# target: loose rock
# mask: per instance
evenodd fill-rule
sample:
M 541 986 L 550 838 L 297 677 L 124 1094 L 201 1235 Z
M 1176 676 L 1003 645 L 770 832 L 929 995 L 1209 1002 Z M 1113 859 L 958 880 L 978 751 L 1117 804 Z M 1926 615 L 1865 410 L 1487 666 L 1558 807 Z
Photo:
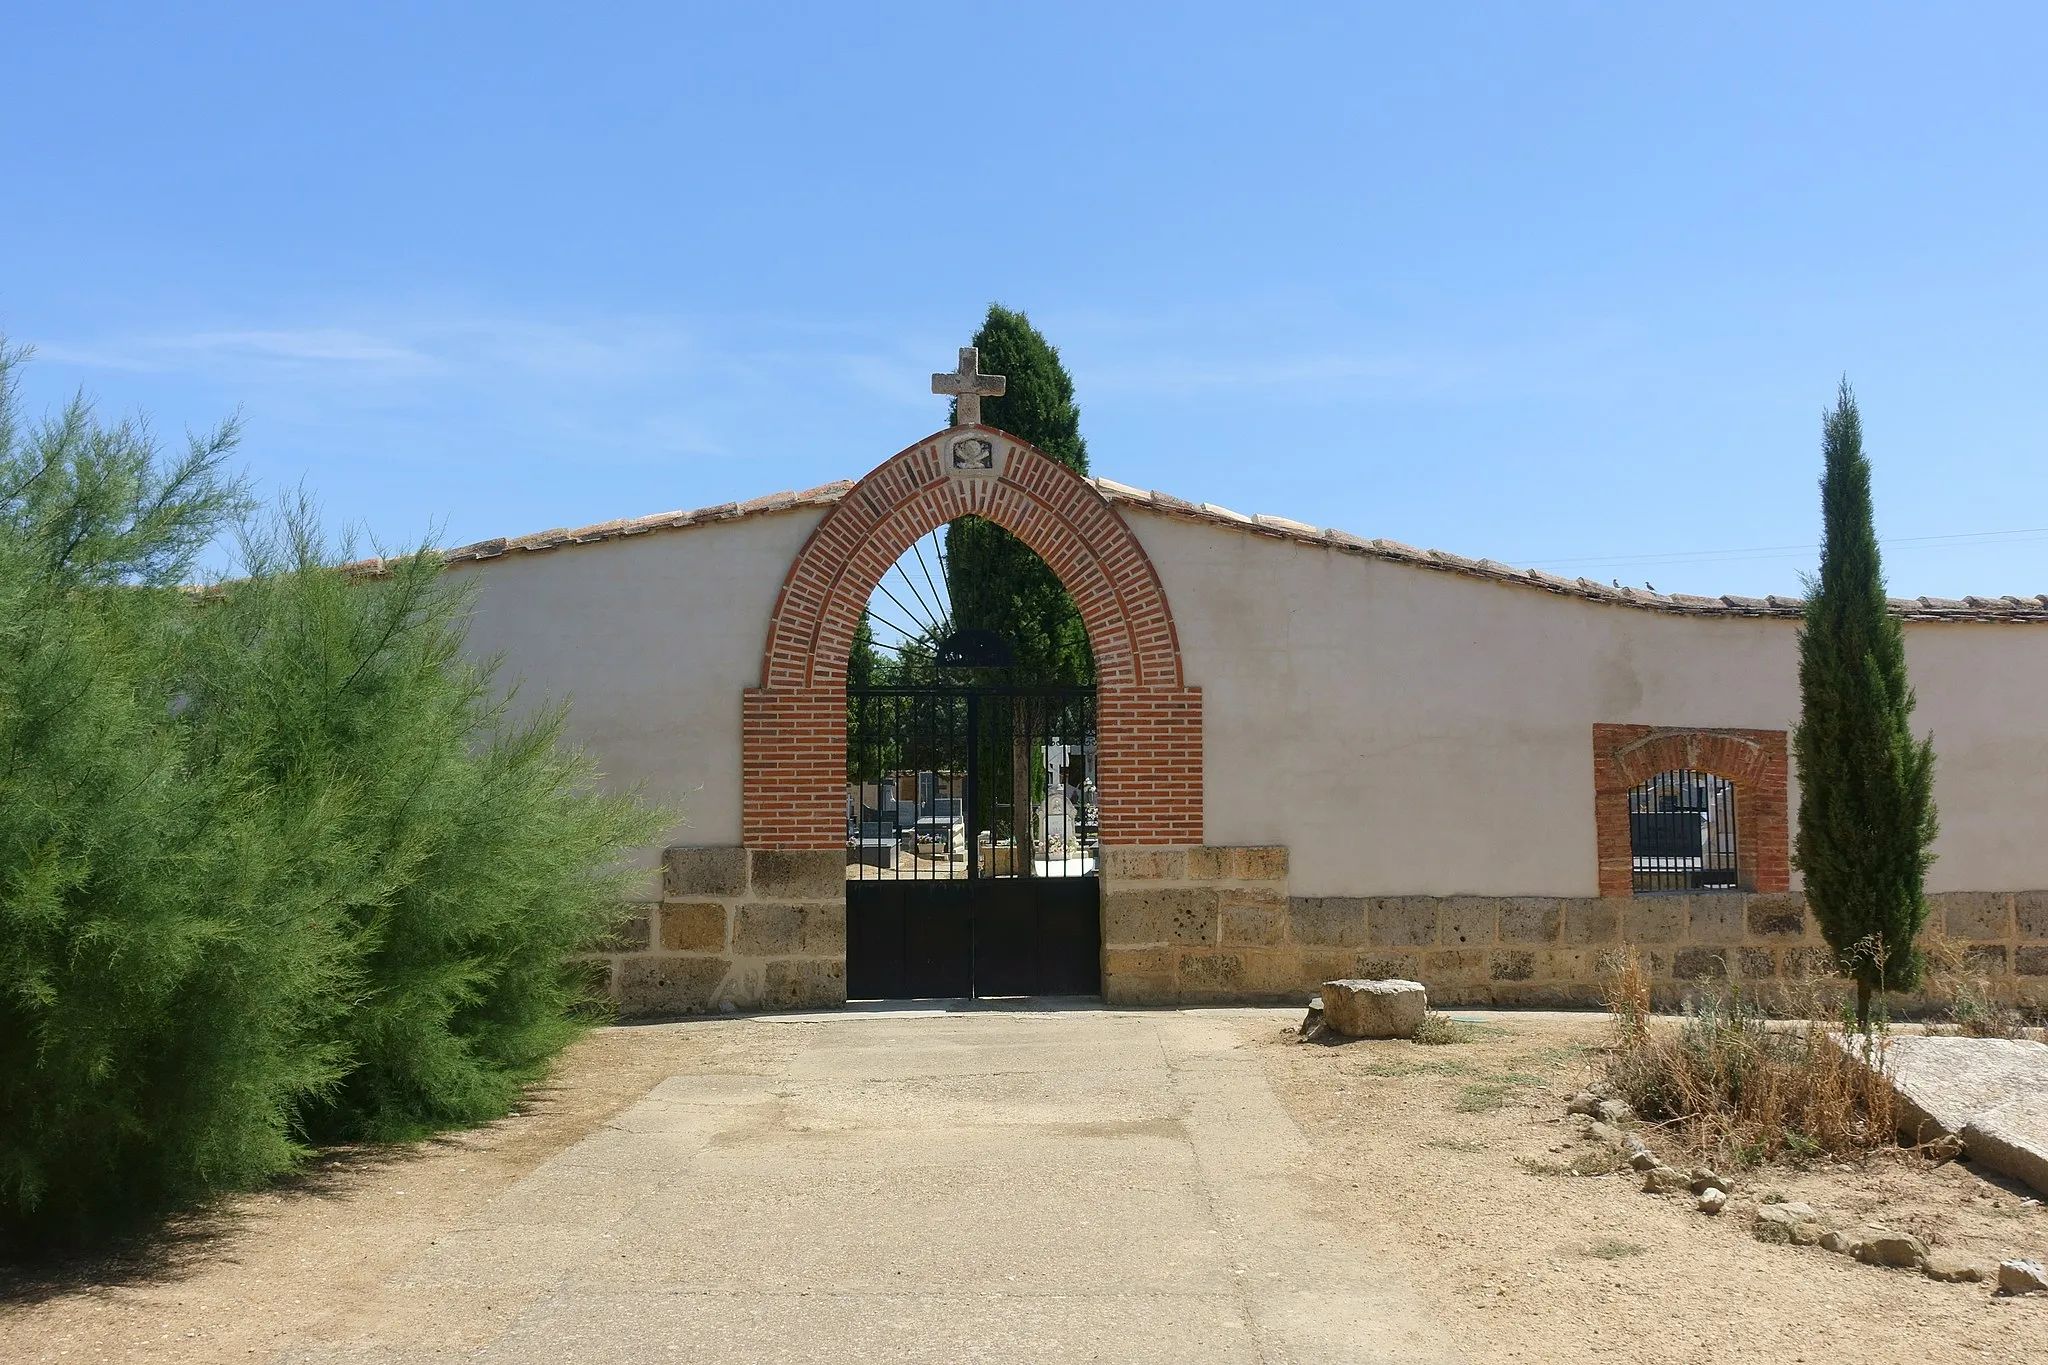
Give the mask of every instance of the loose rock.
M 1648 1149 L 1644 1148 L 1634 1152 L 1629 1161 L 1630 1166 L 1639 1171 L 1650 1171 L 1662 1165 L 1660 1159 Z
M 1355 1038 L 1413 1038 L 1427 1013 L 1426 990 L 1420 982 L 1395 979 L 1380 980 L 1344 979 L 1322 983 L 1323 1022 L 1336 1033 Z
M 1602 1097 L 1589 1090 L 1581 1090 L 1572 1097 L 1566 1107 L 1567 1115 L 1580 1114 L 1597 1117 L 1597 1109 Z
M 1964 1256 L 1942 1252 L 1930 1252 L 1923 1266 L 1924 1272 L 1929 1278 L 1945 1282 L 1980 1282 L 1986 1278 L 1985 1269 L 1981 1263 Z
M 1780 1202 L 1759 1206 L 1752 1225 L 1752 1233 L 1758 1240 L 1770 1243 L 1790 1243 L 1804 1245 L 1824 1243 L 1823 1233 L 1816 1212 L 1806 1204 L 1794 1202 Z
M 1729 1199 L 1726 1192 L 1717 1188 L 1709 1188 L 1698 1194 L 1697 1205 L 1699 1211 L 1709 1214 L 1720 1214 Z
M 2048 1270 L 2040 1262 L 2014 1259 L 2001 1262 L 1998 1268 L 1999 1293 L 2013 1295 L 2048 1291 Z
M 1618 1125 L 1634 1122 L 1637 1116 L 1631 1105 L 1625 1101 L 1617 1099 L 1601 1099 L 1596 1104 L 1594 1110 L 1595 1117 L 1609 1124 Z
M 1689 1180 L 1685 1173 L 1667 1166 L 1656 1166 L 1646 1173 L 1643 1188 L 1645 1192 L 1659 1194 L 1689 1192 Z
M 1698 1195 L 1709 1189 L 1716 1189 L 1725 1194 L 1730 1191 L 1730 1182 L 1708 1168 L 1694 1168 L 1690 1174 L 1689 1185 L 1690 1191 Z
M 1916 1268 L 1925 1264 L 1929 1252 L 1925 1243 L 1916 1236 L 1872 1229 L 1857 1238 L 1851 1252 L 1855 1259 L 1870 1264 L 1899 1268 Z
M 1840 1254 L 1847 1254 L 1853 1251 L 1855 1242 L 1848 1234 L 1840 1231 L 1828 1231 L 1819 1237 L 1817 1244 L 1824 1250 Z
M 1596 1119 L 1589 1125 L 1588 1136 L 1619 1149 L 1625 1147 L 1626 1134 L 1620 1129 L 1610 1124 Z

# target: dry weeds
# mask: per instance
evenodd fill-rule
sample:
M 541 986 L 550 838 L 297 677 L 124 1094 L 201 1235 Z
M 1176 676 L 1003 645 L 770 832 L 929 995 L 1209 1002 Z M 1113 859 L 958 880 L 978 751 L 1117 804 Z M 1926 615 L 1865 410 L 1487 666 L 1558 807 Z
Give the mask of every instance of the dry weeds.
M 1608 1003 L 1614 1017 L 1614 1042 L 1602 1059 L 1604 1077 L 1644 1120 L 1664 1126 L 1685 1148 L 1735 1164 L 1861 1156 L 1896 1145 L 1896 1099 L 1881 1073 L 1887 1037 L 1882 1028 L 1862 1037 L 1822 1017 L 1774 1023 L 1739 989 L 1701 985 L 1678 1020 L 1653 1020 L 1650 1011 L 1650 984 L 1633 949 L 1619 955 L 1608 978 Z
M 1982 961 L 1973 954 L 1971 945 L 1949 938 L 1937 931 L 1922 939 L 1921 948 L 1927 966 L 1922 991 L 1939 1002 L 1950 1030 L 1967 1036 L 2016 1039 L 2028 1036 L 2028 1017 L 2009 993 L 2009 983 L 1994 978 L 1982 968 Z

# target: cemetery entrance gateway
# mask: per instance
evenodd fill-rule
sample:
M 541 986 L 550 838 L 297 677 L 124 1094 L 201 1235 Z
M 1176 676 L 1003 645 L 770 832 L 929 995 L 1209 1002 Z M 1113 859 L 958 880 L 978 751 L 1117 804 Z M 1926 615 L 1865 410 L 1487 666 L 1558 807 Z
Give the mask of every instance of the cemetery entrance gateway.
M 1092 688 L 941 686 L 849 689 L 847 718 L 847 991 L 852 998 L 944 998 L 1100 993 L 1100 951 L 1095 702 Z
M 759 684 L 742 692 L 741 835 L 752 866 L 832 868 L 855 900 L 866 883 L 907 879 L 863 878 L 843 859 L 861 854 L 859 810 L 849 814 L 848 662 L 870 597 L 888 568 L 921 537 L 962 516 L 981 516 L 1011 532 L 1045 562 L 1072 597 L 1089 637 L 1095 665 L 1094 706 L 1102 742 L 1092 751 L 1096 805 L 1076 818 L 1077 834 L 1110 852 L 1189 848 L 1204 844 L 1202 690 L 1187 684 L 1168 598 L 1144 546 L 1107 497 L 1088 480 L 1000 429 L 978 423 L 978 394 L 994 392 L 995 377 L 979 375 L 973 348 L 962 348 L 957 371 L 933 376 L 934 392 L 960 396 L 954 425 L 909 445 L 851 485 L 837 490 L 790 565 L 769 618 Z M 1052 877 L 944 878 L 990 900 L 1002 894 L 1058 895 Z M 860 967 L 817 990 L 877 989 Z M 1113 956 L 1090 969 L 1091 987 L 1117 975 Z M 967 990 L 995 989 L 973 975 Z M 901 821 L 901 776 L 894 796 Z

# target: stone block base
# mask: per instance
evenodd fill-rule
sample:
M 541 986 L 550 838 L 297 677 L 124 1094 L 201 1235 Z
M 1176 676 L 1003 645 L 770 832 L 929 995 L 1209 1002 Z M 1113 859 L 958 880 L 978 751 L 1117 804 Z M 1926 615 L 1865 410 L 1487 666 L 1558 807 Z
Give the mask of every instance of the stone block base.
M 1658 1008 L 1672 1008 L 1703 981 L 1737 986 L 1769 1008 L 1792 1011 L 1823 1002 L 1837 987 L 1828 950 L 1800 894 L 1712 892 L 1574 898 L 1534 896 L 1301 896 L 1289 894 L 1286 848 L 1106 848 L 1103 852 L 1104 995 L 1110 1004 L 1303 1003 L 1328 979 L 1403 978 L 1423 982 L 1436 1005 L 1575 1008 L 1602 1005 L 1605 979 L 1622 953 L 1636 952 Z M 1946 937 L 1981 988 L 1997 1002 L 2039 1008 L 2048 1004 L 2048 893 L 1954 893 L 1930 896 L 1929 935 Z M 1894 1010 L 1928 1009 L 1939 1003 L 1931 994 L 1893 1001 Z
M 670 848 L 664 855 L 663 901 L 638 913 L 606 949 L 612 991 L 622 1019 L 651 1018 L 703 1013 L 729 1005 L 736 1009 L 780 1009 L 836 1006 L 845 1003 L 844 854 L 840 851 L 774 851 L 722 846 Z
M 1621 955 L 1636 953 L 1658 1008 L 1672 1008 L 1704 982 L 1736 986 L 1768 1008 L 1791 1012 L 1822 1008 L 1843 988 L 1811 915 L 1797 893 L 1708 892 L 1573 898 L 1534 896 L 1302 896 L 1290 894 L 1288 852 L 1283 846 L 1106 847 L 1102 851 L 1103 994 L 1107 1005 L 1302 1004 L 1326 981 L 1351 978 L 1421 981 L 1437 1006 L 1598 1007 L 1608 973 Z M 663 1017 L 716 1010 L 836 1006 L 845 1002 L 844 851 L 769 851 L 727 846 L 667 850 L 661 903 L 641 906 L 594 958 L 625 1018 Z M 2048 892 L 1952 893 L 1930 896 L 1929 935 L 1992 1004 L 2048 1007 Z M 1895 1015 L 1938 1008 L 1954 977 L 1930 983 L 1928 995 L 1891 1001 Z

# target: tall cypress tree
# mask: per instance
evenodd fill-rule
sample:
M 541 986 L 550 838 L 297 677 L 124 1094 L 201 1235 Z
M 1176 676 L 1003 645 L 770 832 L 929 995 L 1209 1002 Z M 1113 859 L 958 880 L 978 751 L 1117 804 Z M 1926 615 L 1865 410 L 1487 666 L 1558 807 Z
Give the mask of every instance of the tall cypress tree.
M 1932 794 L 1932 738 L 1916 741 L 1909 726 L 1915 698 L 1908 679 L 1902 626 L 1889 612 L 1872 512 L 1871 476 L 1854 395 L 1844 379 L 1834 410 L 1824 417 L 1823 544 L 1818 578 L 1809 583 L 1800 642 L 1801 716 L 1792 740 L 1802 790 L 1794 858 L 1804 877 L 1806 898 L 1840 964 L 1857 983 L 1859 1027 L 1869 1029 L 1871 992 L 1913 988 L 1923 967 L 1915 941 L 1928 913 L 1922 887 L 1937 823 Z
M 953 625 L 991 630 L 1012 642 L 1015 662 L 1009 677 L 1022 684 L 1083 685 L 1093 682 L 1093 656 L 1078 611 L 1054 574 L 1031 549 L 994 522 L 967 516 L 948 524 L 946 577 Z M 1080 475 L 1088 472 L 1088 453 L 1080 431 L 1073 382 L 1054 348 L 1022 313 L 992 303 L 972 343 L 979 348 L 982 371 L 1007 376 L 1005 395 L 982 400 L 983 422 L 1023 439 Z

